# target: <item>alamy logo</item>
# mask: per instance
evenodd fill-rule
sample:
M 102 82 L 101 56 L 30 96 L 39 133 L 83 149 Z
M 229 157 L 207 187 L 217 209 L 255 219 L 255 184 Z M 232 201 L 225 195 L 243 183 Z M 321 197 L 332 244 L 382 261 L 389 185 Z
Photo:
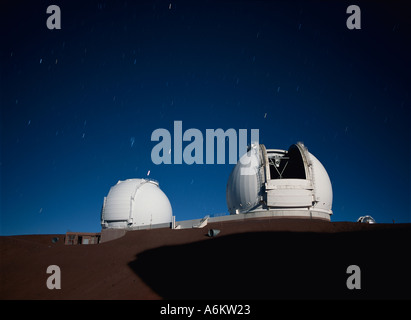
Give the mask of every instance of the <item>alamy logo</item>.
M 55 5 L 50 5 L 49 7 L 48 5 L 46 12 L 47 14 L 51 14 L 52 15 L 48 17 L 46 23 L 48 29 L 50 30 L 57 29 L 61 29 L 61 11 L 59 6 Z
M 203 134 L 200 130 L 193 128 L 187 129 L 183 134 L 182 125 L 182 121 L 174 121 L 174 134 L 173 139 L 174 149 L 172 149 L 172 136 L 168 130 L 163 128 L 157 129 L 152 132 L 151 141 L 159 141 L 159 143 L 153 147 L 151 154 L 151 159 L 154 164 L 172 164 L 174 159 L 174 164 L 182 164 L 183 162 L 187 164 L 204 164 L 204 139 Z M 206 129 L 205 142 L 206 147 L 205 164 L 214 164 L 215 156 L 215 142 L 216 140 L 217 164 L 225 164 L 226 158 L 226 141 L 228 141 L 228 158 L 230 164 L 236 164 L 238 159 L 237 155 L 241 156 L 247 154 L 247 129 L 238 129 L 238 135 L 236 130 L 232 128 L 226 130 L 220 129 Z M 258 145 L 259 137 L 259 129 L 251 129 L 251 141 L 253 145 Z M 250 156 L 243 156 L 241 159 L 243 165 L 251 164 Z M 183 150 L 183 141 L 189 143 Z
M 352 14 L 347 18 L 346 22 L 346 25 L 349 30 L 360 29 L 361 29 L 361 11 L 359 6 L 355 5 L 350 5 L 349 7 L 348 5 L 346 12 L 348 14 Z
M 46 274 L 51 274 L 47 279 L 46 284 L 48 289 L 52 290 L 53 289 L 61 289 L 61 271 L 58 265 L 49 265 L 46 271 L 48 273 Z
M 347 278 L 346 285 L 349 290 L 358 289 L 356 290 L 361 289 L 361 271 L 359 266 L 355 265 L 351 265 L 347 267 L 346 273 L 351 275 Z

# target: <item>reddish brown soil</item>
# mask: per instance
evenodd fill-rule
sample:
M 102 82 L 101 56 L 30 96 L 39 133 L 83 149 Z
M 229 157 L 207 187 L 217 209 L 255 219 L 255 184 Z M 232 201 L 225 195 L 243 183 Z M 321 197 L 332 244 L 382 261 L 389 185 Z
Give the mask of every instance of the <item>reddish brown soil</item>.
M 284 219 L 262 219 L 209 224 L 206 228 L 178 230 L 162 229 L 131 231 L 121 238 L 101 244 L 68 246 L 64 245 L 64 235 L 0 236 L 1 274 L 0 299 L 146 299 L 179 298 L 185 299 L 220 298 L 410 298 L 410 272 L 409 246 L 411 238 L 411 224 L 380 224 L 370 225 L 346 222 L 328 222 L 316 220 Z M 362 290 L 348 290 L 346 286 L 346 269 L 351 263 L 361 266 Z M 45 284 L 50 275 L 45 272 L 49 265 L 58 265 L 61 270 L 61 290 L 49 290 Z M 218 236 L 211 238 L 206 235 L 210 228 L 222 230 Z M 61 238 L 56 244 L 51 241 L 54 236 Z

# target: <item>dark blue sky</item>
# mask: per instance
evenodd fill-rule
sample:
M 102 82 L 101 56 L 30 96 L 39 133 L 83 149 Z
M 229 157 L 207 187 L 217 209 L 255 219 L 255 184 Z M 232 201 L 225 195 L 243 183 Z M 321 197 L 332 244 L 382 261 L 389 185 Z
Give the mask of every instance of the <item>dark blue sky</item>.
M 151 160 L 151 150 L 157 144 L 149 139 L 156 128 L 167 128 L 172 135 L 174 121 L 183 120 L 183 129 L 196 128 L 205 133 L 205 129 L 260 129 L 260 142 L 271 148 L 287 149 L 291 144 L 302 141 L 327 169 L 333 185 L 333 221 L 354 221 L 361 215 L 370 214 L 379 222 L 411 222 L 411 199 L 410 31 L 405 27 L 411 16 L 400 2 L 355 1 L 361 8 L 361 30 L 348 30 L 346 9 L 352 1 L 94 1 L 10 1 L 1 7 L 1 207 L 0 234 L 63 233 L 69 231 L 100 231 L 100 212 L 104 197 L 118 180 L 147 177 L 157 179 L 170 200 L 177 220 L 200 218 L 208 214 L 227 212 L 225 196 L 226 181 L 234 165 L 219 165 L 155 165 Z M 61 10 L 61 30 L 48 30 L 46 8 L 51 4 L 59 5 Z

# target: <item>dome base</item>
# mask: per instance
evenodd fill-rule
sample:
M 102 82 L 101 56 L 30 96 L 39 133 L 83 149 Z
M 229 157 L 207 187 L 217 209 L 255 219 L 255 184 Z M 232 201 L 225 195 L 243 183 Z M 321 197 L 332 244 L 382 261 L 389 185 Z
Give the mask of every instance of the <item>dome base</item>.
M 126 222 L 128 221 L 105 221 L 102 225 L 102 229 L 122 229 L 127 231 L 138 230 L 151 229 L 166 228 L 170 228 L 171 226 L 171 222 L 153 224 L 141 225 L 133 225 Z
M 332 213 L 324 210 L 318 209 L 308 209 L 304 208 L 298 209 L 299 208 L 287 209 L 271 209 L 265 210 L 252 211 L 242 214 L 234 215 L 236 214 L 229 216 L 241 216 L 241 218 L 259 218 L 263 217 L 294 218 L 323 219 L 321 220 L 331 221 L 330 217 Z
M 330 215 L 333 213 L 323 210 L 309 209 L 305 208 L 298 209 L 292 208 L 294 209 L 276 209 L 252 211 L 246 213 L 242 213 L 227 215 L 211 217 L 208 216 L 202 219 L 187 220 L 181 221 L 176 222 L 176 226 L 174 229 L 198 228 L 200 223 L 207 217 L 207 223 L 225 222 L 234 221 L 242 221 L 250 219 L 271 219 L 269 218 L 278 219 L 307 219 L 311 220 L 313 219 L 326 221 L 331 222 Z

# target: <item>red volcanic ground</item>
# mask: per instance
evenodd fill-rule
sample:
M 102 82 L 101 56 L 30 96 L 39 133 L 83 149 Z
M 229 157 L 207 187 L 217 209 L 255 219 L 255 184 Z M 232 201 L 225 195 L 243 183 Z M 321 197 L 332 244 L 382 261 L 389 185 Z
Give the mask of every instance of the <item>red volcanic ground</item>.
M 96 245 L 64 245 L 64 235 L 36 235 L 0 237 L 1 273 L 0 299 L 331 299 L 371 299 L 411 298 L 410 255 L 411 224 L 377 224 L 371 225 L 347 222 L 329 222 L 317 220 L 264 218 L 265 219 L 212 223 L 201 229 L 185 229 L 181 230 L 161 229 L 130 231 L 121 238 Z M 361 271 L 361 290 L 348 290 L 346 283 L 348 278 L 347 269 L 349 265 L 357 265 Z M 58 265 L 61 271 L 61 289 L 47 289 L 46 282 L 49 275 L 46 271 L 49 265 Z M 219 229 L 220 233 L 215 237 L 207 237 L 208 229 Z M 56 236 L 60 239 L 56 244 L 51 241 Z

